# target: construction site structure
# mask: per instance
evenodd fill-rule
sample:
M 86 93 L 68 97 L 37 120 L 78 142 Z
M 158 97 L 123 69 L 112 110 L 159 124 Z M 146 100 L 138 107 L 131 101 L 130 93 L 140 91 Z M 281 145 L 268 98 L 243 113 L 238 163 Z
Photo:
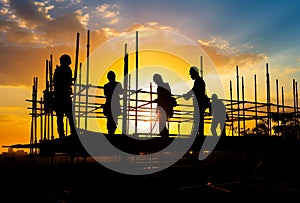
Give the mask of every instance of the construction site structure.
M 244 82 L 243 76 L 240 82 L 239 67 L 236 65 L 236 92 L 237 98 L 233 98 L 233 83 L 231 80 L 229 85 L 230 95 L 229 99 L 221 98 L 226 107 L 226 117 L 224 129 L 220 134 L 221 138 L 215 150 L 226 150 L 245 149 L 252 148 L 261 149 L 262 145 L 278 147 L 278 143 L 282 144 L 298 143 L 300 139 L 299 132 L 299 119 L 298 92 L 297 81 L 293 78 L 293 106 L 285 105 L 284 88 L 278 86 L 278 80 L 276 80 L 276 103 L 271 103 L 270 86 L 269 65 L 266 63 L 266 102 L 258 102 L 257 97 L 257 86 L 256 75 L 254 75 L 254 101 L 249 101 L 245 100 Z M 50 58 L 46 60 L 46 75 L 45 88 L 41 97 L 38 93 L 38 77 L 33 77 L 32 98 L 27 100 L 32 105 L 29 107 L 31 119 L 30 140 L 29 144 L 17 144 L 10 146 L 5 146 L 12 148 L 29 148 L 31 157 L 43 155 L 50 156 L 65 154 L 73 157 L 76 155 L 85 156 L 89 156 L 78 140 L 76 141 L 70 139 L 63 142 L 57 138 L 56 134 L 55 115 L 51 101 L 53 96 L 53 56 L 50 54 Z M 155 105 L 152 101 L 156 93 L 153 89 L 152 83 L 148 83 L 150 92 L 138 89 L 138 32 L 136 32 L 136 87 L 131 89 L 130 83 L 131 79 L 128 73 L 128 61 L 127 44 L 125 44 L 124 65 L 124 84 L 123 82 L 124 93 L 122 103 L 122 110 L 123 114 L 119 117 L 122 128 L 120 135 L 123 133 L 133 137 L 138 136 L 149 138 L 160 139 L 154 129 L 157 127 L 157 119 L 155 115 Z M 89 119 L 98 119 L 100 122 L 106 119 L 101 108 L 104 103 L 105 99 L 103 92 L 103 87 L 96 84 L 89 84 L 89 61 L 90 33 L 88 29 L 87 50 L 86 83 L 82 83 L 82 63 L 79 63 L 79 40 L 81 34 L 77 33 L 76 39 L 75 62 L 74 74 L 75 82 L 73 88 L 73 113 L 76 120 L 76 124 L 78 136 L 84 136 L 88 129 Z M 130 149 L 132 153 L 139 153 L 147 151 L 155 151 L 169 143 L 174 139 L 188 137 L 189 133 L 184 133 L 183 125 L 190 125 L 193 121 L 193 108 L 192 104 L 180 103 L 180 95 L 172 95 L 177 99 L 178 105 L 174 111 L 174 116 L 168 120 L 169 127 L 173 129 L 170 136 L 171 141 L 168 141 L 157 148 L 152 145 L 150 140 L 150 145 L 142 145 L 135 141 L 128 145 L 122 147 Z M 208 132 L 212 117 L 210 112 L 206 109 L 205 116 L 205 124 Z M 108 139 L 120 139 L 117 145 L 121 148 L 128 136 L 117 136 Z M 147 125 L 148 132 L 138 132 L 138 125 Z M 200 55 L 200 73 L 203 78 L 203 59 Z M 98 103 L 90 103 L 89 98 L 97 98 Z M 99 94 L 91 96 L 90 92 L 98 92 Z M 195 147 L 190 150 L 198 150 L 198 142 Z M 102 132 L 103 135 L 107 136 L 106 132 Z M 98 91 L 90 91 L 95 88 Z M 276 145 L 270 144 L 275 141 Z M 135 125 L 130 125 L 131 121 Z M 68 127 L 66 124 L 66 132 Z M 210 136 L 209 132 L 206 136 Z

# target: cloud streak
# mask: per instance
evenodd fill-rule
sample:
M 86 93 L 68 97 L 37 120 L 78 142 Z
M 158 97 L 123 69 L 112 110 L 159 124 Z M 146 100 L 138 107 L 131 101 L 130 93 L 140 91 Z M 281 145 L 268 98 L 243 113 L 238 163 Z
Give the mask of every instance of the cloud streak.
M 229 70 L 231 70 L 237 65 L 245 67 L 250 67 L 254 65 L 262 62 L 268 60 L 268 56 L 263 53 L 255 53 L 252 46 L 246 45 L 241 45 L 241 47 L 237 47 L 233 46 L 226 40 L 219 36 L 214 36 L 210 35 L 209 39 L 200 39 L 197 41 L 199 44 L 206 52 L 211 58 L 215 64 L 220 73 L 225 73 Z
M 119 11 L 119 5 L 115 4 L 108 4 L 106 3 L 101 5 L 97 7 L 96 8 L 97 12 L 99 12 L 100 16 L 102 16 L 107 24 L 112 25 L 118 23 L 120 19 L 119 16 L 120 12 Z
M 50 16 L 48 13 L 48 9 L 42 10 L 44 9 L 38 9 L 43 7 L 45 5 L 35 4 L 31 1 L 14 0 L 10 0 L 10 10 L 11 8 L 13 14 L 16 16 L 15 19 L 19 24 L 22 27 L 30 29 L 35 29 L 35 28 L 44 26 L 44 24 L 48 22 L 50 18 Z
M 12 0 L 9 5 L 7 2 L 1 10 L 0 27 L 0 50 L 3 50 L 0 59 L 2 63 L 0 75 L 0 85 L 31 85 L 33 76 L 37 76 L 43 79 L 45 68 L 45 60 L 49 58 L 50 54 L 54 54 L 56 64 L 60 54 L 67 53 L 73 54 L 75 49 L 75 37 L 77 32 L 81 33 L 80 50 L 81 59 L 84 60 L 84 53 L 86 50 L 86 30 L 89 25 L 91 16 L 97 14 L 107 23 L 107 26 L 102 26 L 95 29 L 91 30 L 91 52 L 103 43 L 112 38 L 137 30 L 155 29 L 179 32 L 176 28 L 169 25 L 163 25 L 155 21 L 151 21 L 144 23 L 140 23 L 134 22 L 130 25 L 122 29 L 111 26 L 120 23 L 121 14 L 119 5 L 105 3 L 94 8 L 91 13 L 87 13 L 88 8 L 74 9 L 64 13 L 55 17 L 49 12 L 59 7 L 46 2 L 35 3 L 30 1 Z M 242 45 L 239 47 L 234 47 L 225 39 L 219 36 L 211 36 L 207 39 L 199 39 L 198 43 L 207 53 L 211 58 L 219 70 L 224 72 L 238 65 L 246 67 L 264 61 L 268 57 L 263 53 L 253 53 L 253 47 L 246 45 Z M 74 6 L 81 2 L 73 2 Z

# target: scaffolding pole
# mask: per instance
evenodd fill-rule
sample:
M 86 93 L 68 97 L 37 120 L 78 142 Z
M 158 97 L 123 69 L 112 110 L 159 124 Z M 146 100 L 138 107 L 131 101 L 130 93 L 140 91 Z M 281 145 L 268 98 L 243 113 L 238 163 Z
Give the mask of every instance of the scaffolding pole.
M 88 115 L 87 115 L 89 111 L 88 107 L 89 93 L 88 94 L 89 90 L 89 57 L 90 41 L 90 30 L 88 30 L 87 33 L 87 61 L 86 78 L 86 104 L 85 113 L 86 111 L 85 118 L 85 130 L 87 130 L 88 126 Z
M 127 134 L 127 112 L 128 106 L 127 102 L 128 100 L 127 96 L 128 88 L 128 57 L 127 48 L 127 44 L 125 44 L 124 62 L 124 82 L 123 86 L 124 86 L 123 105 L 123 111 L 122 128 L 122 132 L 125 134 Z

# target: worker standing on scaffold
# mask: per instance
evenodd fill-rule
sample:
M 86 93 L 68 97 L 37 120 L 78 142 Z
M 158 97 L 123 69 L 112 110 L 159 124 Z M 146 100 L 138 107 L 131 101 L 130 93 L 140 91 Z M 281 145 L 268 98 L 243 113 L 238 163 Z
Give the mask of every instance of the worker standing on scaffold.
M 104 105 L 103 106 L 103 112 L 104 114 L 107 118 L 107 123 L 106 125 L 108 132 L 109 135 L 114 135 L 117 128 L 118 121 L 118 117 L 122 114 L 120 102 L 120 95 L 123 94 L 123 90 L 122 85 L 121 83 L 116 81 L 116 76 L 114 71 L 109 71 L 107 74 L 107 79 L 110 81 L 104 85 L 104 94 L 106 97 L 106 101 Z
M 194 116 L 194 120 L 192 132 L 194 134 L 196 134 L 196 138 L 199 137 L 204 137 L 204 113 L 206 108 L 208 108 L 209 104 L 208 98 L 206 94 L 206 86 L 205 82 L 202 77 L 200 77 L 198 68 L 194 66 L 191 66 L 189 70 L 189 74 L 191 78 L 194 82 L 193 88 L 186 93 L 181 96 L 186 100 L 191 99 L 189 98 L 193 97 L 194 115 L 195 113 L 199 114 L 199 118 L 195 118 L 196 114 Z M 198 126 L 196 125 L 197 121 L 199 121 L 199 125 Z
M 54 109 L 56 113 L 57 121 L 57 129 L 59 136 L 60 140 L 61 139 L 65 138 L 66 134 L 65 136 L 64 121 L 63 122 L 64 116 L 68 117 L 71 134 L 71 135 L 75 136 L 76 135 L 76 131 L 72 110 L 72 86 L 73 82 L 72 71 L 70 67 L 71 62 L 71 58 L 68 54 L 64 54 L 59 58 L 60 62 L 60 66 L 58 66 L 55 70 L 53 78 L 54 92 Z
M 175 106 L 170 103 L 172 97 L 171 90 L 170 86 L 168 82 L 164 82 L 161 75 L 159 74 L 154 74 L 153 77 L 153 81 L 156 83 L 157 87 L 157 98 L 153 102 L 157 103 L 157 107 L 156 112 L 158 116 L 159 124 L 159 131 L 162 138 L 168 138 L 169 136 L 169 130 L 167 126 L 168 117 L 169 118 L 173 117 L 174 112 L 173 107 Z

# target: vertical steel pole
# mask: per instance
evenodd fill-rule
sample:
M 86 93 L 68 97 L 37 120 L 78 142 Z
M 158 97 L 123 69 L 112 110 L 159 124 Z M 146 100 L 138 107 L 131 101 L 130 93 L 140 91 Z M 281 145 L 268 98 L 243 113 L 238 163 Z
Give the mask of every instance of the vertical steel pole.
M 254 87 L 255 101 L 255 127 L 259 126 L 258 125 L 258 115 L 257 100 L 257 86 L 256 73 L 254 76 Z
M 200 70 L 201 78 L 203 78 L 203 56 L 200 56 Z
M 239 103 L 239 76 L 238 69 L 238 65 L 236 66 L 236 70 L 237 86 L 237 114 L 238 130 L 238 136 L 240 136 L 240 123 L 239 119 L 240 121 L 240 117 L 239 110 L 240 112 Z
M 49 66 L 49 80 L 50 86 L 49 84 L 50 88 L 50 95 L 53 95 L 53 57 L 51 53 L 50 57 Z M 51 131 L 51 139 L 54 139 L 54 128 L 53 109 L 50 109 L 50 123 L 49 127 Z
M 280 124 L 279 113 L 279 91 L 278 87 L 279 89 L 278 84 L 278 79 L 276 79 L 276 98 L 277 106 L 276 104 L 277 110 L 277 116 L 278 120 L 277 122 L 278 128 Z M 279 131 L 277 135 L 279 136 Z
M 136 101 L 135 108 L 136 106 L 135 115 L 135 133 L 137 136 L 137 127 L 138 117 L 137 119 L 138 115 L 138 31 L 136 31 Z
M 89 94 L 88 96 L 89 88 L 89 56 L 90 40 L 90 30 L 88 30 L 87 33 L 87 62 L 86 79 L 86 101 L 85 118 L 85 130 L 87 130 L 88 120 L 88 114 L 87 116 L 89 109 L 88 111 L 88 106 L 89 98 L 88 100 Z
M 233 104 L 232 89 L 232 82 L 230 79 L 230 97 L 231 111 L 231 122 L 232 136 L 234 136 L 234 121 L 233 108 Z
M 271 92 L 270 81 L 270 75 L 268 70 L 268 121 L 269 131 L 269 135 L 272 135 L 272 127 L 271 112 L 271 94 L 270 96 Z M 269 67 L 268 64 L 267 62 L 267 67 Z
M 245 105 L 244 90 L 244 79 L 242 75 L 242 100 L 243 104 L 242 102 L 243 112 L 242 110 L 243 116 L 243 126 L 244 130 L 243 135 L 247 134 L 246 133 L 246 129 L 245 114 Z
M 127 48 L 127 44 L 125 44 L 124 62 L 124 84 L 123 103 L 123 110 L 122 127 L 122 133 L 127 134 L 127 105 L 128 97 L 127 99 L 128 85 L 128 57 Z

